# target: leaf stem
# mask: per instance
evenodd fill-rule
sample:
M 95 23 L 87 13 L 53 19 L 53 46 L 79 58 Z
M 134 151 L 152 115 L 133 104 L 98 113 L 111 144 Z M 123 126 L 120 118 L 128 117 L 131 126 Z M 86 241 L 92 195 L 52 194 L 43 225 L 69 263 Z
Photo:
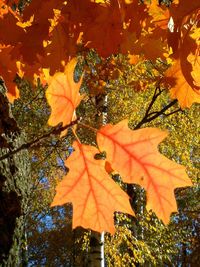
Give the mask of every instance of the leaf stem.
M 91 130 L 96 133 L 96 132 L 99 130 L 91 126 L 87 125 L 83 123 L 78 123 L 78 125 L 83 127 L 86 128 L 90 129 Z
M 81 142 L 74 128 L 72 126 L 72 129 L 71 129 L 76 139 L 79 143 L 80 145 L 81 143 Z

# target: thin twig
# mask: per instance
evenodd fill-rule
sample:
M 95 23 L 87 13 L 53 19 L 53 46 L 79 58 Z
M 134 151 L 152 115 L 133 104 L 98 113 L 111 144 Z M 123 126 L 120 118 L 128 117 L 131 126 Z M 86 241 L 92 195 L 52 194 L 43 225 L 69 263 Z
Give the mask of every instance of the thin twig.
M 162 90 L 161 90 L 159 86 L 157 87 L 156 88 L 154 92 L 154 94 L 150 103 L 145 113 L 145 114 L 144 118 L 149 115 L 149 112 L 154 104 L 159 95 L 162 95 L 160 94 L 164 91 Z
M 154 92 L 154 94 L 152 98 L 150 104 L 149 102 L 149 106 L 148 106 L 144 116 L 140 122 L 139 121 L 138 125 L 136 125 L 135 129 L 139 129 L 144 123 L 146 123 L 147 118 L 149 117 L 149 113 L 155 102 L 159 95 L 162 95 L 160 94 L 164 91 L 162 90 L 161 90 L 159 86 L 157 86 Z
M 157 89 L 157 87 L 154 94 L 154 95 L 148 107 L 144 117 L 142 119 L 134 128 L 134 129 L 138 129 L 141 128 L 142 125 L 147 123 L 150 122 L 155 119 L 161 115 L 163 115 L 167 116 L 171 115 L 176 112 L 181 111 L 181 109 L 179 109 L 170 113 L 166 114 L 165 113 L 168 109 L 177 103 L 177 99 L 176 99 L 172 101 L 162 109 L 160 111 L 154 112 L 150 112 L 151 109 L 157 98 L 163 91 L 161 89 L 158 94 L 157 92 L 156 94 Z
M 48 137 L 52 135 L 58 135 L 63 131 L 71 127 L 76 124 L 77 124 L 78 120 L 78 119 L 65 126 L 59 127 L 61 126 L 53 128 L 50 132 L 44 134 L 35 139 L 23 144 L 16 149 L 12 150 L 0 157 L 0 161 L 1 161 L 17 153 L 22 150 L 27 149 L 28 149 L 34 145 L 35 144 Z
M 78 124 L 78 125 L 83 127 L 86 128 L 87 128 L 93 131 L 93 132 L 97 132 L 99 130 L 91 126 L 81 123 Z
M 184 111 L 180 108 L 176 109 L 176 110 L 166 114 L 165 113 L 163 114 L 166 118 L 167 117 L 180 111 Z
M 167 105 L 162 109 L 155 114 L 156 115 L 150 116 L 152 115 L 150 112 L 149 116 L 150 114 L 149 118 L 147 118 L 146 122 L 149 122 L 153 120 L 159 116 L 162 115 L 166 115 L 164 112 L 174 105 L 176 102 L 177 104 L 177 100 L 176 99 L 174 100 Z

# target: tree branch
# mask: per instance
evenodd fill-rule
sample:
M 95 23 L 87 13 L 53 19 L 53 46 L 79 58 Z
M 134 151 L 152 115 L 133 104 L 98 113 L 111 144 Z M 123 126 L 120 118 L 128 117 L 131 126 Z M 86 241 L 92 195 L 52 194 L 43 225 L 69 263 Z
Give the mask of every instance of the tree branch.
M 144 118 L 148 116 L 149 114 L 149 112 L 154 104 L 159 95 L 162 95 L 160 94 L 164 91 L 162 90 L 161 90 L 159 86 L 157 86 L 154 92 L 154 94 L 150 103 L 145 113 L 145 114 Z
M 168 116 L 173 114 L 179 111 L 181 111 L 181 108 L 178 109 L 174 111 L 167 114 L 165 114 L 165 110 L 166 111 L 171 107 L 177 103 L 177 99 L 176 99 L 172 101 L 162 109 L 159 111 L 154 112 L 150 112 L 150 111 L 152 108 L 159 95 L 164 91 L 159 88 L 161 87 L 156 87 L 154 94 L 150 103 L 146 111 L 144 116 L 140 122 L 134 127 L 134 129 L 138 129 L 141 128 L 142 125 L 147 123 L 155 119 L 161 115 L 163 115 Z
M 17 148 L 13 150 L 12 150 L 5 154 L 0 157 L 0 161 L 1 161 L 17 153 L 22 150 L 27 149 L 28 149 L 37 143 L 46 138 L 50 136 L 51 135 L 58 135 L 63 131 L 71 127 L 76 124 L 77 124 L 78 120 L 77 118 L 75 121 L 73 121 L 69 124 L 65 126 L 59 126 L 55 127 L 49 132 L 44 134 L 29 142 L 23 144 Z

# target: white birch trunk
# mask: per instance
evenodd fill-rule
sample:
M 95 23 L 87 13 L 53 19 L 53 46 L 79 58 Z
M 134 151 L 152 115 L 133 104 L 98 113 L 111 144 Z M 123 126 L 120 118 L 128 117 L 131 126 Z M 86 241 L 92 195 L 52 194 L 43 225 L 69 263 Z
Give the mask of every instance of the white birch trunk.
M 93 232 L 91 234 L 90 245 L 91 249 L 90 252 L 89 263 L 88 267 L 103 267 L 105 266 L 104 261 L 104 232 L 100 234 L 101 233 Z
M 88 267 L 103 267 L 105 266 L 104 247 L 104 232 L 100 233 L 99 233 L 92 231 L 91 235 L 90 244 L 90 249 L 91 247 L 89 258 L 89 263 Z M 105 108 L 105 110 L 102 114 L 101 120 L 101 124 L 104 125 L 107 123 L 107 109 L 106 111 L 107 105 L 107 94 L 104 98 L 103 104 Z

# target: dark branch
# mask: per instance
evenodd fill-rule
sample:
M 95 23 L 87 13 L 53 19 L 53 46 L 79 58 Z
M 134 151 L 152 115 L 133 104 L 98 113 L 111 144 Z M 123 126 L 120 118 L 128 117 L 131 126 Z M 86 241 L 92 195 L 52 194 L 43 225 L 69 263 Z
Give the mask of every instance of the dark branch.
M 177 103 L 177 101 L 176 99 L 171 102 L 162 109 L 159 111 L 154 112 L 150 112 L 154 104 L 158 97 L 164 91 L 159 88 L 159 85 L 155 90 L 154 94 L 150 103 L 146 111 L 144 116 L 140 122 L 134 127 L 134 129 L 138 129 L 141 128 L 142 125 L 152 121 L 161 115 L 169 116 L 179 111 L 181 111 L 181 109 L 177 109 L 176 111 L 171 112 L 167 114 L 165 112 L 171 107 Z
M 180 108 L 177 109 L 171 112 L 166 114 L 164 112 L 164 116 L 167 117 L 180 111 L 184 111 Z
M 145 113 L 145 114 L 144 118 L 148 116 L 150 111 L 159 95 L 162 95 L 160 94 L 164 91 L 162 90 L 161 90 L 159 86 L 157 86 L 154 92 L 154 94 L 150 103 Z
M 172 106 L 178 101 L 176 100 L 174 100 L 171 102 L 166 106 L 162 109 L 160 111 L 156 112 L 149 113 L 149 118 L 146 119 L 146 122 L 149 122 L 153 120 L 159 116 L 162 115 L 166 115 L 164 112 Z M 154 116 L 151 116 L 152 115 Z

